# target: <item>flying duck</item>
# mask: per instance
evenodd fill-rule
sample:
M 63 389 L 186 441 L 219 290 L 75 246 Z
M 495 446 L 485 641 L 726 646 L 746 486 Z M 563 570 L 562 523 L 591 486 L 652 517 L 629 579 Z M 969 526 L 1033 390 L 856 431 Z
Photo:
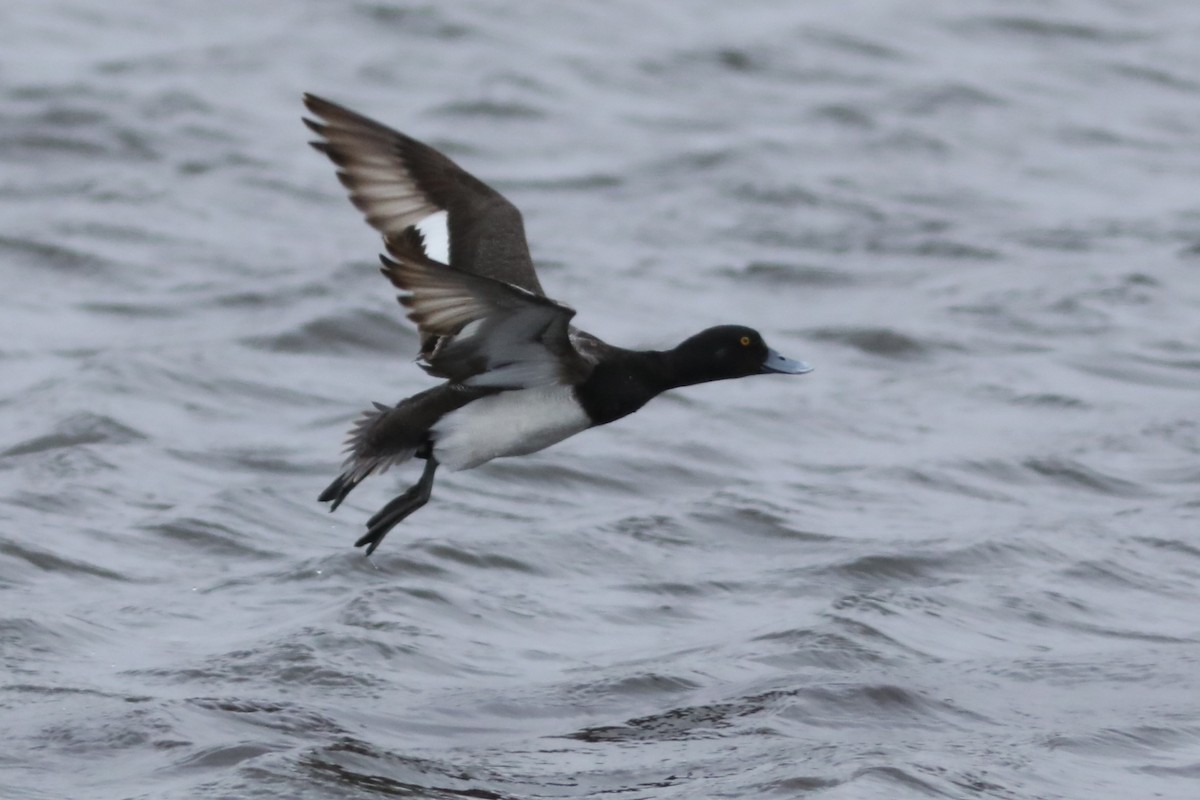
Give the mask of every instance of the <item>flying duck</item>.
M 382 272 L 401 293 L 399 301 L 419 330 L 419 366 L 443 382 L 391 406 L 376 403 L 355 422 L 348 436 L 343 470 L 318 498 L 334 510 L 364 478 L 415 458 L 426 462 L 419 480 L 367 520 L 367 532 L 354 543 L 371 555 L 392 528 L 429 501 L 436 469 L 467 470 L 499 457 L 534 453 L 586 429 L 610 423 L 635 411 L 665 390 L 707 382 L 767 373 L 804 374 L 812 367 L 770 349 L 756 330 L 735 324 L 709 328 L 664 351 L 630 350 L 610 345 L 570 324 L 576 311 L 546 296 L 533 268 L 520 211 L 503 196 L 429 146 L 337 104 L 306 93 L 303 103 L 317 119 L 302 120 L 320 139 L 309 143 L 332 161 L 354 204 L 383 238 Z

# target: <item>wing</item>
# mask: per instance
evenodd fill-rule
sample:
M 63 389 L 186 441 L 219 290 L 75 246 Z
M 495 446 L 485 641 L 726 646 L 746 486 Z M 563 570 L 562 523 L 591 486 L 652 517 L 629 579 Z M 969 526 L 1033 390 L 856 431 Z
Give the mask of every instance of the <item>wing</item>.
M 399 298 L 426 341 L 436 342 L 423 356 L 422 366 L 431 374 L 465 386 L 496 388 L 524 388 L 555 383 L 573 383 L 585 378 L 593 364 L 582 356 L 571 343 L 569 322 L 575 313 L 571 308 L 521 288 L 431 261 L 410 248 L 396 250 L 396 260 L 381 255 L 384 276 L 405 293 Z
M 531 261 L 520 212 L 507 199 L 433 148 L 359 114 L 308 93 L 304 104 L 320 121 L 304 119 L 305 124 L 322 139 L 310 144 L 335 162 L 340 180 L 349 191 L 351 201 L 364 213 L 369 224 L 381 232 L 390 252 L 396 239 L 411 227 L 428 234 L 435 229 L 439 213 L 444 215 L 447 243 L 434 242 L 431 235 L 424 254 L 460 271 L 508 283 L 539 295 L 544 294 Z

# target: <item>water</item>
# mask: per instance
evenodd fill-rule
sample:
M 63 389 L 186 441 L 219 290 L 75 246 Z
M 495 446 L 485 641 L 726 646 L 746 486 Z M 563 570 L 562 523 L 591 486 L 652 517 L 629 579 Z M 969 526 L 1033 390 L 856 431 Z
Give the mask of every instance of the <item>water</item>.
M 0 498 L 0 795 L 4 798 L 720 798 L 1194 798 L 1200 782 L 1200 104 L 1200 7 L 1191 2 L 685 3 L 96 3 L 55 0 L 0 8 Z M 711 323 L 751 322 L 782 352 L 817 365 L 813 375 L 693 387 L 659 399 L 637 415 L 532 457 L 439 477 L 433 502 L 396 531 L 370 561 L 350 546 L 365 519 L 417 473 L 372 478 L 332 517 L 314 499 L 335 472 L 344 429 L 370 400 L 395 401 L 429 384 L 411 362 L 416 340 L 373 265 L 378 247 L 299 125 L 301 91 L 323 93 L 441 146 L 518 202 L 547 291 L 578 308 L 580 325 L 621 345 L 666 346 Z

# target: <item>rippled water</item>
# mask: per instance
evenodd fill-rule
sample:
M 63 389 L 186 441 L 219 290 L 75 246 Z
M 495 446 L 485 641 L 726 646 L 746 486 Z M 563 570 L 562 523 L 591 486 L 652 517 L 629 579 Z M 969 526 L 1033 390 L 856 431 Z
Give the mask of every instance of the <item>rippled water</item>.
M 1200 8 L 1190 1 L 503 4 L 50 2 L 0 9 L 0 370 L 0 797 L 8 798 L 716 797 L 1195 798 L 1200 778 Z M 679 390 L 632 417 L 532 457 L 440 477 L 433 503 L 403 525 L 369 561 L 350 546 L 366 517 L 416 474 L 372 479 L 331 517 L 314 499 L 335 472 L 343 430 L 370 400 L 394 401 L 429 384 L 411 362 L 416 340 L 373 264 L 378 246 L 299 125 L 301 91 L 326 94 L 442 147 L 521 205 L 547 291 L 580 309 L 580 325 L 621 345 L 666 346 L 711 323 L 751 322 L 780 350 L 818 366 L 804 379 L 758 379 Z

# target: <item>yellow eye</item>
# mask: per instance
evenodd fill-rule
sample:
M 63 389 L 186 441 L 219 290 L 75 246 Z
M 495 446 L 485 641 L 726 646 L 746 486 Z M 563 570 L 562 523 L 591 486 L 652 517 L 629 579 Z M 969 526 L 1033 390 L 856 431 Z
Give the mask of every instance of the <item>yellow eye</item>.
M 751 343 L 751 338 L 748 336 L 742 336 L 740 340 L 740 344 L 745 347 L 748 347 Z

